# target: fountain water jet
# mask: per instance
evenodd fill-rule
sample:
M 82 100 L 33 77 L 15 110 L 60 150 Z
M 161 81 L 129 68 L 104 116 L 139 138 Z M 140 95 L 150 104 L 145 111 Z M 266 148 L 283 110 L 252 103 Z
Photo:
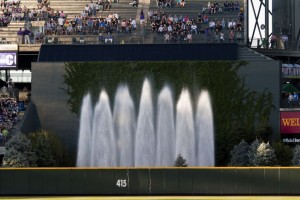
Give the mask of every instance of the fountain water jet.
M 209 94 L 208 91 L 202 91 L 199 98 L 197 106 L 196 121 L 196 134 L 199 138 L 196 138 L 198 142 L 197 148 L 198 160 L 198 165 L 201 166 L 214 166 L 215 164 L 214 153 L 214 136 L 213 115 L 210 100 Z
M 188 162 L 189 166 L 196 166 L 195 149 L 195 133 L 194 126 L 193 113 L 190 95 L 188 90 L 187 89 L 183 89 L 181 93 L 177 104 L 176 125 L 176 155 L 181 154 Z
M 134 166 L 134 135 L 136 126 L 135 111 L 134 104 L 129 92 L 128 86 L 122 85 L 118 87 L 115 98 L 113 117 L 114 126 L 115 134 L 117 142 L 117 156 L 118 160 L 117 165 L 120 166 Z
M 139 109 L 139 113 L 137 123 L 136 135 L 135 146 L 135 166 L 155 166 L 155 156 L 156 150 L 155 152 L 156 145 L 155 141 L 154 118 L 151 89 L 150 82 L 146 79 L 143 84 L 140 103 Z
M 171 89 L 168 87 L 166 85 L 160 93 L 158 98 L 157 117 L 157 143 L 156 162 L 156 166 L 171 166 L 174 164 L 175 156 L 175 135 L 174 112 L 174 107 L 173 103 Z
M 103 90 L 100 95 L 99 100 L 95 107 L 94 117 L 93 121 L 92 138 L 92 149 L 91 154 L 92 152 L 91 166 L 99 166 L 106 167 L 117 166 L 116 161 L 116 141 L 114 136 L 112 116 L 109 103 L 109 99 L 107 93 Z
M 78 150 L 77 159 L 77 163 L 76 165 L 80 167 L 86 167 L 90 165 L 91 163 L 91 153 L 90 155 L 91 149 L 92 129 L 93 112 L 91 102 L 91 98 L 89 94 L 83 98 L 83 100 L 80 117 L 80 133 L 85 133 L 79 135 L 79 139 L 78 143 L 80 148 Z

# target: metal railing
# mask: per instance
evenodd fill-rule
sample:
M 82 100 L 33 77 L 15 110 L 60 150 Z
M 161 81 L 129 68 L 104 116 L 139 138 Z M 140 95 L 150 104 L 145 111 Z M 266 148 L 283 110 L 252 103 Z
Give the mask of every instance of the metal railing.
M 268 43 L 264 40 L 262 41 L 258 38 L 253 39 L 253 40 L 251 48 L 269 49 L 289 50 L 299 51 L 300 49 L 300 40 L 293 40 L 284 42 L 282 39 L 277 39 L 276 43 L 273 46 L 270 41 Z

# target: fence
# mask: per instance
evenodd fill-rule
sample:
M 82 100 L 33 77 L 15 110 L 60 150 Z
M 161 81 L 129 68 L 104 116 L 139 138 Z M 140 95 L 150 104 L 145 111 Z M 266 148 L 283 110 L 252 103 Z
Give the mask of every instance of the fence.
M 104 169 L 94 168 L 39 168 L 27 169 L 21 168 L 0 170 L 0 195 L 101 195 L 202 195 L 299 195 L 300 172 L 300 168 L 282 168 L 278 167 L 270 168 L 266 167 L 262 168 L 239 168 L 214 167 L 210 168 L 108 168 Z

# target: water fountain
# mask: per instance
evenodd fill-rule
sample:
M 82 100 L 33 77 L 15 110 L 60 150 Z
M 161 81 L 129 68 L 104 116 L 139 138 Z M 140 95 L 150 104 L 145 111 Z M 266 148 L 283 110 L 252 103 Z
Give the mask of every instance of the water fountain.
M 83 99 L 80 121 L 79 145 L 77 161 L 77 166 L 109 167 L 118 166 L 173 166 L 177 155 L 180 154 L 186 159 L 189 166 L 214 166 L 214 136 L 213 117 L 210 99 L 208 91 L 201 91 L 195 110 L 192 101 L 188 88 L 183 88 L 177 102 L 175 111 L 173 97 L 171 88 L 167 85 L 158 93 L 157 103 L 153 102 L 155 94 L 152 94 L 150 82 L 145 78 L 141 93 L 137 118 L 135 114 L 137 106 L 134 104 L 129 92 L 129 88 L 125 85 L 120 85 L 117 89 L 114 101 L 113 114 L 112 114 L 107 93 L 103 90 L 100 94 L 99 100 L 93 109 L 91 105 L 90 95 L 86 95 Z
M 193 113 L 190 95 L 187 89 L 183 89 L 178 101 L 177 105 L 176 124 L 176 155 L 180 154 L 187 160 L 189 165 L 195 166 L 196 165 L 195 146 L 195 133 L 194 126 Z
M 91 157 L 90 155 L 91 149 L 92 129 L 93 111 L 91 103 L 91 99 L 90 95 L 88 95 L 84 97 L 81 110 L 80 116 L 80 128 L 79 132 L 81 133 L 79 136 L 79 142 L 78 146 L 80 147 L 78 150 L 77 162 L 77 166 L 85 167 L 90 166 L 91 162 Z
M 123 86 L 118 87 L 115 98 L 114 106 L 113 119 L 115 134 L 117 142 L 116 146 L 117 150 L 117 166 L 134 166 L 134 149 L 133 147 L 135 143 L 135 134 L 134 136 L 136 126 L 135 107 L 132 99 L 130 96 L 128 87 L 125 85 L 121 85 Z
M 142 90 L 137 124 L 135 144 L 135 166 L 155 166 L 155 156 L 156 150 L 155 152 L 156 147 L 155 138 L 154 121 L 154 117 L 152 101 L 152 97 L 150 84 L 148 80 L 145 80 Z
M 85 145 L 91 145 L 91 166 L 99 166 L 106 167 L 117 166 L 116 151 L 116 140 L 114 134 L 113 122 L 112 118 L 112 114 L 110 109 L 109 100 L 107 93 L 103 90 L 100 94 L 99 100 L 95 107 L 93 120 L 92 137 L 92 142 Z
M 170 88 L 166 86 L 163 89 L 160 93 L 158 97 L 157 118 L 157 143 L 156 162 L 156 166 L 171 166 L 174 164 L 175 150 L 175 131 L 174 112 L 174 108 L 171 90 Z

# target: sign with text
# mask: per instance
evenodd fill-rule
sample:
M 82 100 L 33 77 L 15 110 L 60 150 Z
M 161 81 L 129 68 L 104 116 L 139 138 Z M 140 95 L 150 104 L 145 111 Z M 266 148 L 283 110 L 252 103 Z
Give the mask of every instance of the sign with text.
M 0 52 L 0 68 L 16 68 L 17 66 L 17 53 L 15 52 Z
M 282 77 L 285 78 L 299 78 L 300 76 L 300 67 L 282 67 Z
M 300 112 L 281 112 L 280 115 L 280 126 L 281 134 L 300 134 Z

